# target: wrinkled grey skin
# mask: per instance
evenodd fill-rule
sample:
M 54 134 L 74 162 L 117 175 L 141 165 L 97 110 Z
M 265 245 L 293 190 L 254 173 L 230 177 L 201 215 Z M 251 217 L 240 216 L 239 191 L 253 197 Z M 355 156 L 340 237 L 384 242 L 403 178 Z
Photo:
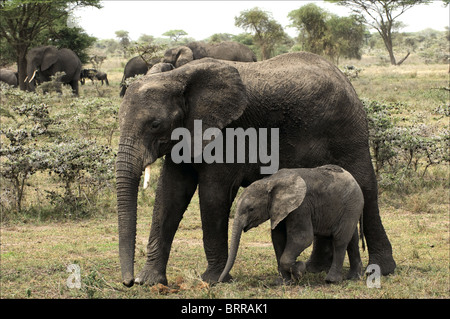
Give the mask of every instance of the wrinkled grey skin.
M 124 70 L 124 74 L 122 78 L 120 86 L 121 86 L 120 96 L 123 97 L 127 89 L 126 82 L 125 84 L 126 79 L 131 78 L 137 75 L 146 74 L 149 69 L 154 65 L 160 62 L 162 60 L 158 58 L 153 59 L 149 62 L 144 61 L 141 56 L 136 56 L 129 60 L 125 66 Z
M 0 69 L 0 82 L 3 82 L 11 86 L 16 87 L 18 86 L 18 76 L 17 72 L 12 71 L 7 69 Z
M 265 176 L 260 173 L 261 163 L 173 163 L 170 152 L 178 140 L 171 140 L 171 132 L 178 127 L 186 127 L 193 134 L 194 120 L 202 120 L 203 130 L 214 127 L 225 133 L 225 128 L 279 128 L 279 168 L 315 167 L 326 164 L 336 164 L 350 172 L 358 182 L 364 194 L 364 232 L 369 250 L 369 263 L 379 264 L 383 274 L 390 274 L 395 268 L 391 246 L 380 219 L 377 200 L 377 184 L 369 151 L 366 113 L 351 84 L 335 66 L 318 56 L 310 53 L 300 52 L 281 55 L 269 60 L 252 63 L 233 62 L 206 58 L 194 61 L 168 72 L 147 75 L 133 82 L 124 97 L 119 111 L 120 139 L 116 163 L 116 176 L 118 211 L 119 249 L 122 277 L 125 285 L 167 283 L 166 269 L 174 235 L 185 211 L 198 187 L 205 254 L 209 265 L 201 277 L 207 281 L 216 283 L 226 264 L 228 252 L 228 219 L 231 206 L 240 186 L 246 187 Z M 134 277 L 134 260 L 136 229 L 137 197 L 140 180 L 145 167 L 165 155 L 165 159 L 157 187 L 150 235 L 147 250 L 147 260 L 141 272 Z M 332 255 L 331 242 L 325 237 L 315 236 L 315 248 L 309 262 L 312 267 L 330 267 Z
M 173 70 L 175 68 L 172 64 L 168 63 L 164 63 L 162 62 L 154 65 L 147 71 L 146 75 L 152 74 L 165 72 Z
M 44 46 L 31 49 L 27 55 L 27 75 L 26 82 L 28 82 L 28 87 L 30 91 L 34 91 L 36 80 L 39 83 L 50 81 L 52 76 L 59 72 L 65 72 L 65 75 L 59 80 L 64 84 L 69 84 L 72 88 L 73 94 L 78 95 L 78 89 L 81 70 L 81 62 L 77 55 L 70 49 L 58 49 L 52 46 Z M 35 78 L 32 77 L 36 71 Z
M 246 62 L 256 62 L 256 57 L 252 50 L 240 43 L 231 41 L 224 41 L 226 42 L 214 43 L 192 42 L 185 45 L 167 50 L 164 57 L 163 62 L 172 64 L 176 67 L 181 66 L 193 60 L 209 57 L 222 60 Z
M 299 279 L 307 267 L 304 262 L 295 260 L 303 250 L 312 244 L 314 235 L 331 236 L 333 245 L 333 260 L 325 280 L 330 283 L 340 282 L 342 278 L 342 268 L 346 251 L 348 252 L 350 267 L 347 279 L 358 279 L 362 272 L 362 264 L 359 252 L 357 224 L 362 217 L 364 198 L 360 187 L 350 173 L 335 165 L 327 165 L 316 168 L 283 169 L 267 178 L 257 181 L 245 189 L 238 201 L 235 217 L 229 255 L 225 268 L 219 279 L 220 282 L 227 276 L 235 261 L 238 249 L 241 233 L 259 225 L 270 218 L 271 224 L 273 245 L 275 250 L 279 271 L 284 282 L 290 282 L 294 279 Z

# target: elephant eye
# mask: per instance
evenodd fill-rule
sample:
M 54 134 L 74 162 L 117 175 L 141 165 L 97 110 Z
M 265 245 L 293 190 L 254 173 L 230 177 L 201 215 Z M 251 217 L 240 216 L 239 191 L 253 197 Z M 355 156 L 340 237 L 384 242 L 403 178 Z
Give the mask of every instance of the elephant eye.
M 150 127 L 152 131 L 156 131 L 160 128 L 161 124 L 161 120 L 157 120 L 153 121 L 150 125 Z

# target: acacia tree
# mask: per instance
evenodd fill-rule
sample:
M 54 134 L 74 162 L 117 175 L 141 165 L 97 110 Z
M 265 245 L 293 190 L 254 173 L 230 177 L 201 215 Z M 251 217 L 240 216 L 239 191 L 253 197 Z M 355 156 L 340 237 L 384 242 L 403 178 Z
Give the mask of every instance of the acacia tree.
M 20 89 L 25 90 L 26 86 L 24 82 L 26 75 L 26 55 L 29 49 L 34 45 L 40 44 L 38 41 L 42 32 L 51 29 L 62 19 L 67 19 L 68 15 L 78 7 L 93 6 L 101 9 L 100 0 L 54 0 L 50 1 L 46 0 L 0 0 L 0 34 L 15 51 L 19 78 Z
M 183 30 L 178 29 L 176 30 L 171 30 L 167 31 L 161 35 L 166 36 L 168 36 L 172 42 L 177 43 L 180 39 L 182 37 L 188 35 L 188 33 Z
M 376 30 L 382 38 L 389 55 L 391 64 L 394 65 L 399 65 L 404 62 L 409 55 L 409 53 L 397 63 L 393 50 L 392 34 L 395 28 L 398 24 L 397 20 L 401 15 L 414 6 L 420 4 L 427 4 L 431 2 L 430 0 L 351 0 L 326 0 L 347 7 L 357 14 L 363 17 L 365 23 Z
M 269 59 L 272 55 L 276 44 L 280 43 L 288 37 L 280 24 L 273 19 L 269 13 L 255 7 L 253 9 L 242 11 L 238 17 L 235 17 L 235 25 L 242 28 L 247 31 L 247 30 L 254 31 L 254 43 L 260 48 L 262 60 Z
M 365 28 L 360 18 L 354 15 L 347 17 L 341 17 L 330 13 L 312 3 L 303 6 L 296 10 L 291 11 L 288 15 L 292 23 L 291 26 L 296 28 L 299 32 L 299 40 L 302 44 L 303 49 L 318 54 L 327 56 L 337 64 L 341 56 L 349 58 L 361 59 L 361 49 L 364 42 L 364 36 Z
M 122 47 L 124 58 L 127 58 L 127 54 L 128 48 L 131 42 L 129 36 L 129 32 L 124 30 L 119 30 L 115 32 L 116 37 L 119 39 L 119 42 Z
M 299 39 L 302 43 L 302 47 L 307 51 L 318 54 L 322 54 L 324 50 L 325 45 L 324 41 L 327 30 L 326 22 L 327 14 L 325 11 L 313 3 L 302 6 L 296 10 L 289 12 L 288 16 L 291 21 L 291 26 L 296 28 L 299 32 Z

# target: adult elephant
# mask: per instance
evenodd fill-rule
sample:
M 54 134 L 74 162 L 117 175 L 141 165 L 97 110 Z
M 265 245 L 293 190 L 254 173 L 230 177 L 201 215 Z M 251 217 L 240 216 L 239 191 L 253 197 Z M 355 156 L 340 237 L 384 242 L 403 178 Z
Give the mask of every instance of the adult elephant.
M 173 129 L 180 127 L 188 129 L 195 138 L 199 136 L 194 120 L 202 120 L 203 131 L 213 127 L 227 135 L 227 128 L 279 128 L 279 168 L 316 167 L 325 164 L 336 164 L 350 172 L 360 185 L 364 195 L 364 231 L 369 249 L 369 263 L 379 265 L 383 274 L 390 274 L 395 268 L 391 246 L 380 219 L 377 198 L 377 183 L 369 152 L 367 123 L 364 109 L 351 84 L 337 68 L 317 55 L 303 52 L 284 54 L 263 62 L 249 63 L 229 62 L 210 59 L 197 60 L 168 72 L 147 75 L 131 84 L 120 108 L 119 117 L 121 133 L 116 164 L 119 235 L 119 251 L 123 283 L 130 287 L 134 282 L 151 284 L 160 283 L 167 284 L 166 269 L 173 238 L 184 213 L 198 185 L 204 245 L 208 266 L 201 278 L 213 282 L 217 281 L 227 261 L 228 231 L 228 219 L 231 205 L 240 186 L 245 187 L 265 176 L 260 173 L 261 161 L 253 163 L 247 159 L 244 163 L 229 163 L 227 154 L 223 153 L 224 162 L 205 162 L 196 157 L 192 163 L 173 158 L 171 152 L 173 146 L 180 142 L 171 140 Z M 147 174 L 149 165 L 165 154 L 165 159 L 157 189 L 145 266 L 138 276 L 134 278 L 134 261 L 138 186 L 144 168 Z M 309 265 L 323 265 L 331 262 L 327 239 L 319 239 L 311 259 Z M 212 144 L 210 135 L 203 141 L 205 149 Z M 225 144 L 225 138 L 213 141 Z M 244 151 L 249 153 L 249 144 Z
M 12 71 L 8 69 L 0 69 L 0 82 L 3 82 L 11 86 L 16 87 L 18 86 L 18 76 L 17 72 Z
M 39 83 L 50 81 L 52 76 L 59 72 L 63 72 L 65 73 L 60 80 L 63 84 L 69 84 L 72 88 L 73 93 L 77 96 L 79 92 L 78 87 L 78 83 L 80 76 L 82 63 L 76 54 L 71 50 L 66 48 L 58 49 L 53 46 L 43 46 L 41 47 L 33 48 L 28 53 L 26 58 L 27 62 L 27 77 L 25 81 L 27 81 L 29 90 L 34 92 L 36 80 Z
M 177 67 L 181 66 L 191 61 L 207 57 L 223 60 L 247 62 L 256 62 L 256 57 L 252 50 L 246 46 L 240 43 L 231 41 L 224 41 L 226 42 L 214 43 L 192 42 L 185 45 L 170 49 L 165 52 L 163 62 L 170 63 Z
M 123 75 L 120 86 L 121 87 L 120 96 L 123 97 L 127 89 L 126 79 L 133 77 L 137 75 L 145 74 L 152 66 L 160 62 L 161 59 L 159 58 L 152 59 L 151 61 L 147 62 L 140 56 L 137 56 L 130 59 L 125 66 Z

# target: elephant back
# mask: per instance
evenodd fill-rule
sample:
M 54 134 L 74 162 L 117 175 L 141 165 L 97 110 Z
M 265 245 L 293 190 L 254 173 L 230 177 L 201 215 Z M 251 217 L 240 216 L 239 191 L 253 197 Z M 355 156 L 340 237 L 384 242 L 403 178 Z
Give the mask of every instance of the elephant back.
M 193 54 L 193 59 L 195 60 L 200 59 L 205 57 L 209 57 L 209 56 L 205 47 L 207 45 L 206 43 L 198 42 L 192 42 L 185 45 L 189 48 L 190 48 Z

